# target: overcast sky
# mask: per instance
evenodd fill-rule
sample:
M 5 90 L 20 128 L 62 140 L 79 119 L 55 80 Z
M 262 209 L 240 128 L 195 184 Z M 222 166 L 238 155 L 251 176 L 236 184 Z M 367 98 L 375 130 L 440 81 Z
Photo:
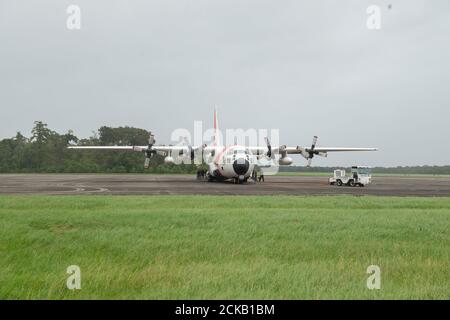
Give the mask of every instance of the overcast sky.
M 206 125 L 212 125 L 212 108 L 218 104 L 221 128 L 279 128 L 281 144 L 310 145 L 313 135 L 318 135 L 320 146 L 375 146 L 381 149 L 376 153 L 331 154 L 327 159 L 315 159 L 315 165 L 345 165 L 358 164 L 394 166 L 401 165 L 450 164 L 450 4 L 448 0 L 335 1 L 239 0 L 82 0 L 60 1 L 0 0 L 0 138 L 12 137 L 18 130 L 28 136 L 35 120 L 42 120 L 59 133 L 73 129 L 77 136 L 86 137 L 103 125 L 140 127 L 154 131 L 158 143 L 170 143 L 170 133 L 177 128 L 193 129 L 193 120 L 204 120 Z M 66 9 L 71 3 L 81 7 L 81 30 L 68 30 Z M 366 25 L 368 15 L 365 10 L 373 3 L 381 8 L 381 30 L 369 30 Z

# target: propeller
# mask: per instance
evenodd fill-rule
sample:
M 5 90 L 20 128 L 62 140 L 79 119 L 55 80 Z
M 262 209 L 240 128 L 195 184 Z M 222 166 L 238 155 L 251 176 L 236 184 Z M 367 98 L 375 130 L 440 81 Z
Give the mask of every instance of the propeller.
M 193 162 L 195 158 L 195 152 L 192 146 L 190 145 L 189 144 L 188 148 L 190 156 L 191 163 L 192 162 Z
M 318 138 L 318 136 L 314 136 L 313 139 L 313 141 L 311 147 L 310 152 L 314 152 L 314 148 L 315 149 Z
M 183 156 L 185 155 L 189 156 L 190 161 L 193 162 L 195 158 L 195 151 L 196 149 L 191 146 L 193 145 L 187 145 L 185 150 L 184 148 L 179 151 L 179 156 Z
M 268 152 L 267 150 L 266 156 L 269 158 L 273 157 L 272 156 L 272 148 L 269 140 L 266 136 L 265 139 L 267 146 Z
M 318 138 L 319 137 L 315 136 L 314 135 L 312 143 L 311 148 L 306 148 L 297 147 L 297 149 L 301 151 L 302 156 L 307 160 L 307 167 L 311 167 L 312 161 L 315 155 L 326 157 L 328 153 L 324 152 L 320 152 L 315 150 Z
M 186 137 L 185 137 L 180 140 L 180 145 L 186 146 L 186 149 L 184 149 L 184 148 L 179 151 L 179 156 L 188 156 L 191 162 L 192 164 L 195 158 L 195 152 L 197 148 L 193 148 L 193 146 L 189 144 L 189 139 Z
M 154 145 L 155 141 L 154 135 L 150 132 L 149 131 L 149 136 L 148 145 L 147 149 L 143 152 L 145 152 L 145 157 L 144 168 L 147 169 L 149 168 L 150 160 L 152 157 L 156 152 L 156 151 L 152 149 L 153 145 Z

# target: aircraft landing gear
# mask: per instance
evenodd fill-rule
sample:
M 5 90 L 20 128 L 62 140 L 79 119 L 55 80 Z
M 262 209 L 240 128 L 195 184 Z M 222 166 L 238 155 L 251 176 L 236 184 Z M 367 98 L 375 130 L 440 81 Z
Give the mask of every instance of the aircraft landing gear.
M 248 180 L 243 176 L 239 176 L 239 177 L 233 179 L 233 183 L 236 184 L 242 184 Z
M 212 182 L 214 181 L 214 177 L 208 172 L 206 172 L 205 176 L 208 182 Z

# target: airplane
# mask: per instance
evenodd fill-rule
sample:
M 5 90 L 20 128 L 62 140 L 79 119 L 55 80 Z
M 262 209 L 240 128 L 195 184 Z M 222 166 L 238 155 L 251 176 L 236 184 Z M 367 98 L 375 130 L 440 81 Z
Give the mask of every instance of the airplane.
M 220 181 L 231 180 L 237 184 L 241 184 L 247 181 L 250 177 L 255 178 L 255 168 L 260 165 L 262 159 L 271 160 L 275 160 L 276 154 L 279 158 L 278 165 L 292 165 L 293 159 L 287 155 L 294 154 L 299 154 L 307 160 L 307 167 L 311 166 L 312 160 L 315 156 L 327 157 L 328 152 L 371 151 L 377 151 L 377 148 L 363 148 L 321 147 L 316 147 L 318 137 L 314 136 L 311 147 L 301 147 L 299 146 L 291 147 L 284 145 L 276 146 L 272 146 L 268 138 L 265 138 L 266 146 L 251 146 L 237 145 L 224 146 L 219 141 L 219 130 L 217 113 L 217 109 L 214 110 L 214 138 L 210 145 L 205 144 L 200 146 L 184 145 L 171 146 L 161 145 L 155 145 L 155 140 L 154 136 L 150 131 L 148 145 L 144 146 L 68 146 L 68 149 L 126 151 L 131 151 L 145 153 L 144 169 L 148 169 L 150 163 L 150 159 L 156 154 L 165 156 L 164 162 L 172 165 L 175 161 L 172 155 L 176 154 L 193 162 L 200 153 L 203 161 L 207 164 L 208 168 L 206 175 L 208 181 Z

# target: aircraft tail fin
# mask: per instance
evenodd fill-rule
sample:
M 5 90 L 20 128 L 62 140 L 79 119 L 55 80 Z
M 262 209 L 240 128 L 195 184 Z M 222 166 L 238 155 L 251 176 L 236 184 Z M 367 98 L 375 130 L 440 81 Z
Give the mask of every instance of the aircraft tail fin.
M 214 111 L 214 121 L 213 119 L 214 127 L 214 145 L 216 146 L 220 145 L 220 133 L 218 119 L 218 115 L 217 106 L 215 106 Z

